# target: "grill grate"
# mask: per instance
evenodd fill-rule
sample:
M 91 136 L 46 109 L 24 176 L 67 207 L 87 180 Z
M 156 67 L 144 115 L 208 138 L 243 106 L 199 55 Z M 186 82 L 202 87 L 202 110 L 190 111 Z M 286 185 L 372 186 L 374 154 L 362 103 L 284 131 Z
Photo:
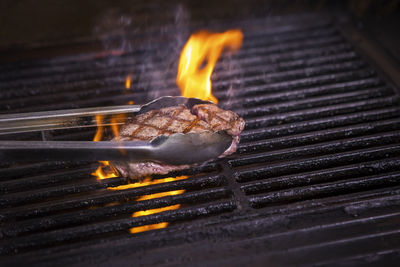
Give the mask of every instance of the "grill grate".
M 399 203 L 400 177 L 400 114 L 399 97 L 392 85 L 384 81 L 341 35 L 333 20 L 290 21 L 277 27 L 267 21 L 243 21 L 244 45 L 238 54 L 224 58 L 216 67 L 213 85 L 221 106 L 235 111 L 246 119 L 246 127 L 236 154 L 228 158 L 173 174 L 190 176 L 188 179 L 119 191 L 110 191 L 106 188 L 126 184 L 126 179 L 120 177 L 99 181 L 90 175 L 98 164 L 87 162 L 45 162 L 20 165 L 1 162 L 0 175 L 1 238 L 0 252 L 5 260 L 13 263 L 18 255 L 32 262 L 55 261 L 70 264 L 76 254 L 88 262 L 98 262 L 111 255 L 131 254 L 149 250 L 160 253 L 153 259 L 175 264 L 179 246 L 197 241 L 188 251 L 193 252 L 193 258 L 180 261 L 224 262 L 223 255 L 233 256 L 228 250 L 252 256 L 263 250 L 261 244 L 270 243 L 271 252 L 266 257 L 273 262 L 286 262 L 283 252 L 289 249 L 294 263 L 301 256 L 319 249 L 328 257 L 308 259 L 315 263 L 332 260 L 339 255 L 349 262 L 352 256 L 345 248 L 363 242 L 380 246 L 358 246 L 357 255 L 381 253 L 382 257 L 395 257 L 388 249 L 398 245 L 398 215 L 391 207 Z M 86 54 L 52 59 L 0 64 L 0 112 L 18 112 L 118 104 L 133 100 L 139 104 L 152 99 L 156 87 L 158 95 L 177 95 L 174 70 L 158 51 L 160 47 L 147 49 L 139 47 L 120 56 L 94 57 Z M 47 137 L 54 140 L 76 140 L 91 139 L 94 129 L 84 130 L 52 131 Z M 154 224 L 161 222 L 174 223 L 166 229 L 130 235 L 128 231 L 130 227 Z M 181 209 L 134 218 L 129 217 L 133 212 L 169 206 L 182 203 Z M 140 201 L 134 201 L 138 196 L 185 189 L 183 194 Z M 212 244 L 201 249 L 202 255 L 195 251 L 205 240 L 217 242 L 229 241 L 223 249 Z M 131 74 L 135 90 L 127 91 L 123 86 L 126 74 Z M 19 139 L 38 139 L 40 135 L 26 134 L 12 137 Z M 392 247 L 375 241 L 386 236 Z M 151 52 L 156 53 L 153 59 L 157 64 L 145 61 Z M 221 250 L 219 258 L 204 251 Z M 330 246 L 340 250 L 334 255 L 328 250 Z M 161 73 L 162 80 L 150 79 Z M 378 232 L 375 223 L 384 225 Z M 150 261 L 145 255 L 143 262 Z M 240 246 L 233 245 L 240 240 Z

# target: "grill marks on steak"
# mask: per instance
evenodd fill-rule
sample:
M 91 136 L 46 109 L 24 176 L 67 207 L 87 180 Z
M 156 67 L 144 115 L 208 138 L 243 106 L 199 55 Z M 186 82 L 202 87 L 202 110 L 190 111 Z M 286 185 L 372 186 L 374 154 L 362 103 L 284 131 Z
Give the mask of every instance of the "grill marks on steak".
M 191 111 L 184 105 L 169 107 L 157 110 L 153 110 L 143 114 L 136 116 L 133 120 L 121 127 L 119 140 L 126 141 L 150 141 L 160 135 L 170 135 L 176 133 L 182 133 L 224 130 L 233 137 L 232 144 L 220 157 L 235 153 L 237 144 L 240 139 L 240 134 L 244 127 L 244 120 L 235 113 L 231 111 L 221 109 L 213 104 L 200 104 L 193 106 Z M 171 171 L 181 170 L 190 167 L 189 165 L 168 165 L 156 162 L 112 162 L 123 176 L 136 179 L 153 174 L 166 174 Z
M 149 141 L 160 135 L 170 135 L 176 133 L 181 133 L 205 131 L 209 130 L 206 122 L 198 119 L 196 115 L 192 114 L 184 105 L 180 105 L 180 106 L 164 108 L 159 110 L 154 110 L 137 116 L 130 122 L 121 128 L 120 133 L 121 140 L 129 140 L 133 141 L 138 140 L 145 141 Z
M 192 111 L 197 117 L 199 119 L 206 122 L 210 126 L 210 130 L 217 131 L 222 130 L 226 130 L 227 133 L 233 136 L 239 136 L 244 127 L 244 120 L 235 113 L 231 111 L 221 109 L 217 106 L 212 104 L 201 104 L 195 105 L 192 109 Z

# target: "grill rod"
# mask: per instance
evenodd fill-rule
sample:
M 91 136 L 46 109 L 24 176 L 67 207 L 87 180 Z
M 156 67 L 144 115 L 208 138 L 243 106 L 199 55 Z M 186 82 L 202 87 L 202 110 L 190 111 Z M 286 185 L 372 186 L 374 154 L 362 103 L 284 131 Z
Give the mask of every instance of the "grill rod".
M 166 107 L 181 105 L 186 105 L 190 110 L 193 105 L 199 104 L 212 103 L 195 98 L 187 98 L 179 96 L 164 96 L 142 105 L 126 105 L 103 107 L 97 107 L 74 109 L 37 112 L 28 113 L 10 114 L 0 115 L 0 135 L 37 131 L 74 128 L 91 127 L 96 127 L 103 124 L 105 126 L 114 124 L 119 125 L 124 123 L 122 122 L 111 122 L 109 116 L 119 114 L 129 114 L 128 119 L 135 115 L 147 112 L 154 109 L 160 109 Z M 98 124 L 95 118 L 96 115 L 108 116 L 108 117 Z

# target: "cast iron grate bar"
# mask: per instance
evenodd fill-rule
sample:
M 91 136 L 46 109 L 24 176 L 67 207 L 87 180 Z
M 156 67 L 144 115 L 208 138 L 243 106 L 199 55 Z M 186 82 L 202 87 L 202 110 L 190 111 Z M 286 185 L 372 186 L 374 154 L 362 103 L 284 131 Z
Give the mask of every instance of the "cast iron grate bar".
M 246 183 L 240 187 L 245 193 L 249 195 L 285 189 L 304 185 L 328 182 L 340 180 L 344 180 L 350 177 L 360 177 L 373 174 L 384 173 L 391 171 L 395 171 L 397 169 L 400 162 L 400 158 L 396 157 L 397 158 L 388 159 L 383 162 L 379 160 L 370 162 L 364 162 L 356 164 L 341 166 L 343 167 L 324 169 L 315 171 L 307 172 L 285 176 L 280 176 L 254 182 Z
M 152 200 L 144 200 L 136 202 L 94 209 L 74 212 L 67 212 L 62 214 L 49 217 L 35 219 L 31 219 L 15 223 L 6 228 L 3 228 L 2 232 L 5 236 L 7 238 L 21 235 L 25 233 L 32 233 L 45 230 L 58 229 L 90 222 L 96 222 L 103 221 L 111 217 L 113 220 L 121 215 L 129 215 L 137 211 L 140 211 L 144 209 L 155 209 L 180 204 L 199 204 L 205 202 L 220 200 L 231 196 L 231 192 L 223 188 L 204 190 L 198 192 L 191 192 L 178 195 L 159 198 Z
M 104 205 L 118 201 L 124 202 L 127 198 L 128 199 L 156 193 L 185 189 L 189 191 L 204 188 L 202 189 L 225 186 L 226 182 L 222 176 L 209 175 L 202 177 L 195 176 L 187 179 L 171 182 L 136 188 L 116 191 L 104 191 L 91 195 L 83 195 L 73 196 L 39 204 L 26 203 L 24 196 L 20 196 L 23 200 L 23 205 L 16 208 L 3 209 L 5 218 L 18 219 L 26 219 L 38 216 L 44 216 L 53 213 L 57 213 L 73 209 L 78 209 L 87 208 L 93 206 Z
M 291 135 L 286 137 L 269 138 L 264 140 L 241 144 L 238 149 L 238 153 L 242 154 L 245 153 L 276 149 L 287 148 L 326 141 L 329 140 L 336 140 L 353 136 L 361 136 L 365 134 L 379 133 L 381 132 L 397 130 L 400 128 L 400 119 L 394 119 L 351 125 L 351 127 L 342 127 L 334 128 L 318 131 L 312 131 L 304 133 Z M 245 156 L 231 156 L 236 159 L 228 161 L 233 166 L 240 166 L 249 163 Z M 397 111 L 394 115 L 400 115 Z M 391 112 L 389 116 L 393 115 Z
M 250 197 L 250 202 L 253 207 L 258 208 L 278 203 L 286 203 L 308 199 L 312 199 L 340 194 L 347 194 L 350 192 L 355 192 L 370 189 L 376 189 L 382 187 L 389 187 L 400 184 L 400 173 L 397 172 L 381 175 L 361 177 L 363 179 L 348 179 L 346 181 L 314 185 L 305 187 L 301 187 L 273 192 L 259 196 L 257 195 Z
M 29 236 L 17 238 L 9 240 L 0 241 L 0 254 L 8 254 L 16 250 L 20 251 L 22 249 L 54 245 L 64 241 L 69 241 L 94 236 L 111 232 L 115 232 L 149 224 L 154 224 L 166 221 L 190 220 L 202 216 L 207 216 L 231 211 L 235 209 L 235 204 L 231 201 L 220 201 L 212 204 L 204 205 L 200 205 L 186 209 L 181 209 L 174 211 L 165 211 L 160 213 L 147 216 L 125 219 L 113 220 L 113 221 L 88 225 L 84 227 L 75 227 L 47 232 Z

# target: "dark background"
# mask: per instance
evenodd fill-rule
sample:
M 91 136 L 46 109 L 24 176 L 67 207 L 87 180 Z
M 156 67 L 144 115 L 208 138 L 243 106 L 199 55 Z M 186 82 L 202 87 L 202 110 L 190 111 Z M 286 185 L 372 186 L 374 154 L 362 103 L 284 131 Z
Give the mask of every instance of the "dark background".
M 378 37 L 394 49 L 400 46 L 393 40 L 387 40 L 383 35 L 399 36 L 399 18 L 400 0 L 367 0 L 361 1 L 353 0 L 341 1 L 327 0 L 309 1 L 299 0 L 269 1 L 251 0 L 241 1 L 237 0 L 229 1 L 171 0 L 167 1 L 157 0 L 140 1 L 118 0 L 114 1 L 96 0 L 2 0 L 0 4 L 0 50 L 6 50 L 36 46 L 51 45 L 67 39 L 97 38 L 99 25 L 103 23 L 109 16 L 123 16 L 131 18 L 131 26 L 138 29 L 170 23 L 176 19 L 176 8 L 182 6 L 188 11 L 191 22 L 198 21 L 207 21 L 215 19 L 238 19 L 252 17 L 264 17 L 290 13 L 313 12 L 347 13 L 358 20 L 363 22 Z M 398 49 L 395 53 L 400 54 Z

